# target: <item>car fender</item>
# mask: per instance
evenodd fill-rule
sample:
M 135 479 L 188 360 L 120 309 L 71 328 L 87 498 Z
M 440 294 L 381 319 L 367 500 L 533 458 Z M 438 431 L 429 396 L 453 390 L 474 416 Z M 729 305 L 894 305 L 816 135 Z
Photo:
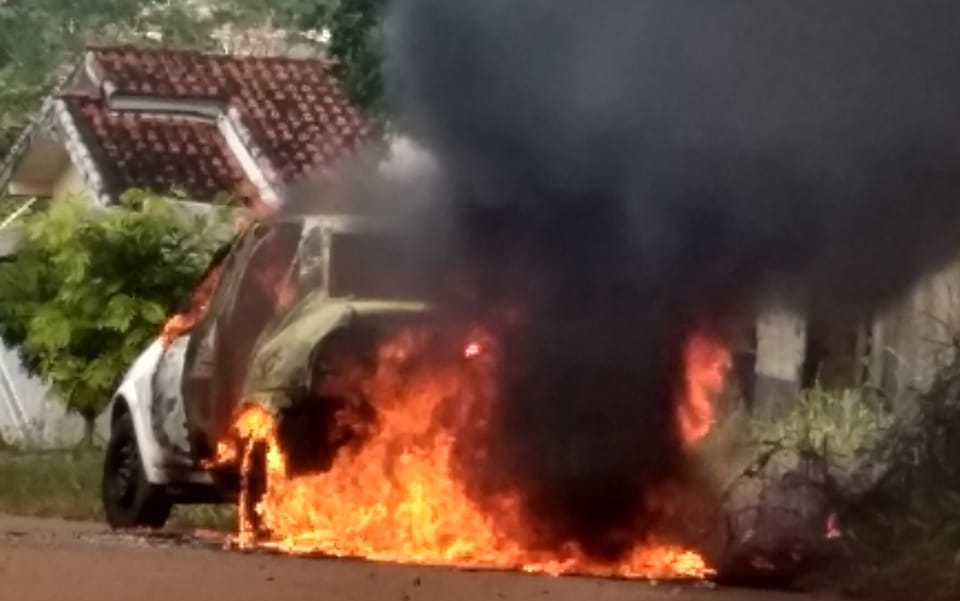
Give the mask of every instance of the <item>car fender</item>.
M 314 346 L 331 332 L 349 322 L 354 315 L 348 304 L 327 302 L 310 311 L 299 314 L 296 319 L 288 319 L 283 326 L 263 337 L 256 347 L 245 382 L 243 400 L 267 406 L 272 410 L 281 410 L 289 401 L 289 392 L 306 381 L 309 358 Z
M 163 468 L 163 450 L 153 435 L 150 406 L 152 399 L 152 378 L 164 350 L 164 346 L 159 338 L 142 352 L 125 376 L 112 401 L 109 409 L 111 417 L 111 433 L 116 416 L 120 415 L 122 402 L 131 415 L 145 475 L 148 481 L 154 484 L 167 484 L 170 478 Z

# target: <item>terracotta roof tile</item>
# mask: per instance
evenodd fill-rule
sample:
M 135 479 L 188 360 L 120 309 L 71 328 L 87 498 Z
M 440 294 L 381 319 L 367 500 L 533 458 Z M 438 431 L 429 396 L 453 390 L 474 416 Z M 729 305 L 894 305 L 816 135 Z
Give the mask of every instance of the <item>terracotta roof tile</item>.
M 232 193 L 248 201 L 254 201 L 257 193 L 230 151 L 215 124 L 187 117 L 111 111 L 105 108 L 101 99 L 66 95 L 62 98 L 86 146 L 92 154 L 107 183 L 106 193 L 115 196 L 130 188 L 142 188 L 164 193 L 180 189 L 192 200 L 209 200 L 223 192 Z
M 369 127 L 359 111 L 350 105 L 330 72 L 330 65 L 324 61 L 270 57 L 246 57 L 204 54 L 198 52 L 126 47 L 109 47 L 91 49 L 100 78 L 112 84 L 117 94 L 145 95 L 179 99 L 203 99 L 221 101 L 236 109 L 245 128 L 281 181 L 273 183 L 286 183 L 316 169 L 330 165 L 351 152 L 369 135 Z

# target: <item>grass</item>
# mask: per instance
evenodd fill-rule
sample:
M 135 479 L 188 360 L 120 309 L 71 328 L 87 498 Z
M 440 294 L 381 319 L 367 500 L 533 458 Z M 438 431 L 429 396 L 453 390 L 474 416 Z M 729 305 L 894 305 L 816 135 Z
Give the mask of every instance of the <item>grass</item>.
M 824 510 L 834 510 L 843 536 L 810 556 L 823 552 L 793 584 L 801 588 L 837 590 L 873 600 L 896 601 L 923 599 L 927 601 L 952 601 L 960 599 L 960 363 L 945 367 L 930 391 L 888 405 L 870 391 L 829 391 L 816 388 L 803 392 L 786 412 L 773 419 L 757 419 L 742 410 L 724 418 L 699 451 L 712 477 L 723 490 L 743 481 L 758 480 L 774 488 L 787 472 L 797 473 L 823 496 Z M 746 501 L 760 495 L 760 482 L 756 489 L 744 487 Z M 823 529 L 821 518 L 813 513 L 812 533 Z
M 0 512 L 12 514 L 42 517 L 59 517 L 75 520 L 101 520 L 102 516 L 99 497 L 101 458 L 100 450 L 85 450 L 57 451 L 15 451 L 7 450 L 0 452 Z
M 0 451 L 0 513 L 37 517 L 57 517 L 71 520 L 90 521 L 104 521 L 100 499 L 100 489 L 102 462 L 102 451 L 98 449 L 82 449 L 47 451 L 25 451 L 4 449 Z M 234 507 L 223 505 L 176 506 L 169 522 L 170 526 L 178 528 L 192 528 L 228 531 L 236 527 Z

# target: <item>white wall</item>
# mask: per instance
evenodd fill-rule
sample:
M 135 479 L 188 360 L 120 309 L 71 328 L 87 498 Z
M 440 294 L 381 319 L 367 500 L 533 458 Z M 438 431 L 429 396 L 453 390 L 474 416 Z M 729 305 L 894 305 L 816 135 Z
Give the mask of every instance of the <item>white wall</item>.
M 16 224 L 12 224 L 0 231 L 0 257 L 5 257 L 13 254 L 19 244 L 23 234 L 22 227 Z
M 74 445 L 81 441 L 83 433 L 83 419 L 76 415 L 69 414 L 44 382 L 29 376 L 23 368 L 15 350 L 0 344 L 0 433 L 4 442 L 11 445 L 36 448 L 55 448 Z M 106 415 L 98 420 L 97 433 L 101 440 L 105 440 L 107 433 Z
M 806 348 L 806 322 L 800 315 L 784 310 L 771 310 L 761 315 L 756 322 L 757 343 L 755 368 L 754 405 L 758 415 L 775 415 L 793 401 L 800 388 L 800 379 Z

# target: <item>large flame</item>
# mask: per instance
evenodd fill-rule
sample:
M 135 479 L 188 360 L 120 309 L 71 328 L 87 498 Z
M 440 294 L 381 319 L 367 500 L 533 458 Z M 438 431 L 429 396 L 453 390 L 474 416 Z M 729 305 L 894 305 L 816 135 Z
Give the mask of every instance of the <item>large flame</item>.
M 468 430 L 475 436 L 483 433 L 494 380 L 495 357 L 488 339 L 469 343 L 460 357 L 439 367 L 435 362 L 412 371 L 406 361 L 423 341 L 407 332 L 380 346 L 376 368 L 362 383 L 363 393 L 377 410 L 377 418 L 360 442 L 340 448 L 328 471 L 295 476 L 288 473 L 288 459 L 279 443 L 275 415 L 255 403 L 245 404 L 234 424 L 233 436 L 247 446 L 241 452 L 242 469 L 248 478 L 254 442 L 266 445 L 266 491 L 256 507 L 262 526 L 256 533 L 250 520 L 241 516 L 239 543 L 265 545 L 290 553 L 316 553 L 412 563 L 513 569 L 554 574 L 572 573 L 662 579 L 707 577 L 713 573 L 699 553 L 655 540 L 639 544 L 628 557 L 610 565 L 592 560 L 572 544 L 560 551 L 532 551 L 506 533 L 521 518 L 517 500 L 508 495 L 499 499 L 495 511 L 479 509 L 465 493 L 455 447 L 456 438 Z M 706 409 L 721 377 L 724 348 L 699 337 L 688 346 L 686 394 L 677 416 L 685 441 L 691 445 L 709 429 L 712 413 Z M 238 460 L 230 444 L 221 444 L 220 459 Z
M 695 335 L 687 341 L 684 356 L 684 388 L 677 415 L 682 439 L 687 446 L 692 446 L 705 437 L 712 428 L 715 418 L 714 404 L 716 396 L 722 392 L 728 372 L 731 366 L 731 355 L 726 347 L 712 338 L 701 335 Z

